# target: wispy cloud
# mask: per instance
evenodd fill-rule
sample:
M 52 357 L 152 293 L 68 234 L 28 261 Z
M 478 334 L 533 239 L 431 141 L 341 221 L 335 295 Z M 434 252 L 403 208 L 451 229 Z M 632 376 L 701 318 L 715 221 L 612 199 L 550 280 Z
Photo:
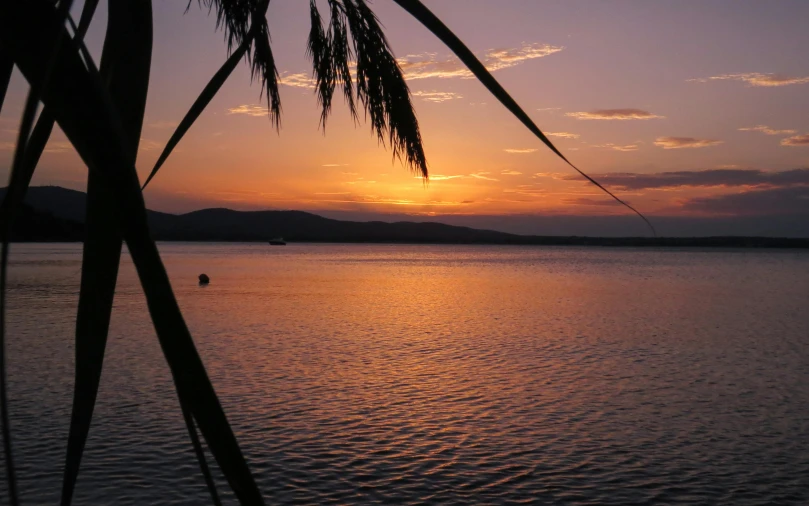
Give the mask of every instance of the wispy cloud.
M 483 180 L 495 181 L 499 181 L 499 179 L 494 178 L 487 176 L 491 173 L 487 172 L 477 172 L 479 173 L 474 173 L 469 175 L 470 177 Z
M 607 144 L 595 145 L 592 147 L 599 148 L 604 148 L 624 152 L 636 151 L 640 147 L 636 144 L 626 145 L 618 145 L 611 143 L 605 143 Z
M 268 110 L 266 107 L 255 105 L 244 104 L 233 108 L 228 109 L 228 114 L 240 114 L 257 117 L 262 116 L 268 116 Z
M 598 175 L 598 179 L 602 184 L 622 190 L 668 189 L 686 187 L 777 187 L 809 185 L 809 168 L 781 171 L 767 171 L 755 169 L 709 169 L 697 171 L 680 171 L 644 174 L 636 173 L 610 173 Z M 578 176 L 571 174 L 562 174 L 562 180 L 579 180 Z
M 536 172 L 531 178 L 550 178 L 559 180 L 566 179 L 569 174 L 563 173 Z M 575 177 L 578 178 L 578 176 Z
M 746 82 L 749 86 L 762 87 L 775 87 L 809 83 L 809 76 L 803 77 L 796 77 L 773 73 L 737 73 L 735 74 L 725 74 L 704 78 L 688 79 L 687 82 L 698 82 L 703 83 L 711 81 L 726 80 L 732 80 Z
M 49 142 L 46 146 L 44 153 L 62 153 L 67 152 L 73 149 L 72 143 L 65 141 L 57 141 L 55 142 Z
M 713 139 L 701 139 L 690 137 L 659 137 L 655 140 L 654 145 L 667 149 L 699 148 L 714 146 L 722 143 L 724 141 Z
M 448 180 L 457 179 L 465 177 L 466 176 L 460 175 L 430 175 L 429 178 L 431 181 L 435 181 Z M 422 177 L 420 176 L 413 176 L 417 179 L 422 179 Z
M 625 108 L 621 109 L 603 109 L 584 112 L 572 112 L 566 113 L 566 116 L 573 117 L 582 120 L 643 120 L 664 118 L 664 116 L 657 115 L 645 110 L 630 108 Z
M 503 150 L 506 151 L 504 152 L 511 154 L 529 154 L 538 151 L 538 149 L 534 148 L 508 148 Z
M 723 215 L 776 215 L 780 214 L 805 213 L 809 212 L 809 186 L 798 186 L 764 189 L 758 189 L 722 195 L 691 198 L 681 203 L 681 208 L 690 211 L 704 212 Z
M 147 123 L 146 125 L 148 128 L 159 129 L 174 129 L 180 124 L 176 121 L 170 121 L 155 121 Z
M 342 164 L 331 163 L 327 164 L 323 164 L 320 166 L 325 167 L 342 167 L 350 165 L 348 164 Z
M 63 153 L 70 151 L 74 148 L 71 143 L 67 141 L 51 141 L 46 146 L 43 152 L 52 154 Z M 0 142 L 0 151 L 14 151 L 16 147 L 16 142 Z
M 163 147 L 163 144 L 153 140 L 144 138 L 140 138 L 139 150 L 144 151 L 150 151 L 164 148 Z
M 577 139 L 581 136 L 578 134 L 566 132 L 548 132 L 547 135 L 549 136 L 563 138 L 573 139 Z
M 424 53 L 405 56 L 397 60 L 403 72 L 406 79 L 411 80 L 431 78 L 470 78 L 474 76 L 459 59 L 453 56 L 441 57 L 436 53 Z M 488 70 L 492 72 L 516 66 L 526 61 L 544 57 L 562 51 L 565 47 L 538 43 L 533 43 L 514 48 L 492 49 L 478 55 Z M 279 84 L 298 88 L 315 89 L 315 82 L 310 74 L 305 72 L 291 73 L 284 72 L 279 79 Z M 355 76 L 356 62 L 349 63 L 351 73 Z
M 412 93 L 413 96 L 418 97 L 425 101 L 439 103 L 451 100 L 460 99 L 464 97 L 457 93 L 452 92 L 430 91 L 417 91 Z
M 563 199 L 563 203 L 571 205 L 598 206 L 618 206 L 622 205 L 622 204 L 610 198 L 606 198 L 598 199 L 600 198 L 580 197 L 575 197 L 571 198 L 567 198 Z M 623 200 L 628 203 L 630 201 Z
M 514 176 L 518 175 L 522 175 L 522 173 L 518 171 L 508 170 L 510 171 L 502 171 L 501 174 L 504 175 L 510 175 Z
M 763 133 L 767 135 L 787 135 L 796 133 L 796 131 L 791 129 L 781 130 L 774 129 L 769 127 L 765 125 L 758 125 L 754 127 L 747 127 L 737 129 L 740 131 L 752 131 L 759 132 Z
M 50 141 L 46 146 L 44 150 L 45 153 L 62 153 L 67 152 L 73 149 L 72 144 L 67 141 Z M 0 142 L 0 151 L 14 151 L 16 148 L 16 142 Z
M 416 55 L 409 55 L 398 60 L 406 78 L 410 80 L 432 78 L 449 78 L 456 77 L 469 78 L 473 75 L 457 57 L 439 58 L 436 53 L 424 53 Z M 518 65 L 528 60 L 540 58 L 562 51 L 564 47 L 535 43 L 533 44 L 526 44 L 518 48 L 496 49 L 490 49 L 483 54 L 481 59 L 488 70 L 493 72 Z
M 786 146 L 800 146 L 809 147 L 809 134 L 804 135 L 799 135 L 787 138 L 781 141 L 781 145 Z
M 303 72 L 291 74 L 285 73 L 279 77 L 279 84 L 293 87 L 309 89 L 315 89 L 315 83 L 310 74 Z
M 549 112 L 561 110 L 561 108 L 559 107 L 549 107 L 545 108 L 538 108 L 535 110 L 542 112 Z

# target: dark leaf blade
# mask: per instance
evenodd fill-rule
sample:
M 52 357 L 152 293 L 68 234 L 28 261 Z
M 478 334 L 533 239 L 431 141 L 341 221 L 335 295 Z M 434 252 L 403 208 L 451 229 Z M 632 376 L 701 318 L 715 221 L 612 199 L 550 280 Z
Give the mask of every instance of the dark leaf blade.
M 2 112 L 4 101 L 7 91 L 14 65 L 12 60 L 0 47 L 0 112 Z
M 76 326 L 74 395 L 63 477 L 61 504 L 65 506 L 70 504 L 78 475 L 84 447 L 88 436 L 100 382 L 122 246 L 122 240 L 118 224 L 110 210 L 114 205 L 113 197 L 99 181 L 98 176 L 92 175 L 88 179 L 86 217 L 86 234 L 83 250 L 80 292 Z
M 101 377 L 123 240 L 115 215 L 115 201 L 99 174 L 92 172 L 88 176 L 86 218 L 86 235 L 83 248 L 81 281 L 76 325 L 74 397 L 64 467 L 61 501 L 62 506 L 70 506 L 79 471 L 84 448 L 88 437 Z M 110 3 L 107 30 L 101 63 L 103 80 L 109 84 L 110 93 L 123 123 L 127 144 L 131 147 L 127 162 L 134 164 L 142 126 L 148 87 L 152 45 L 152 23 L 150 2 L 141 0 L 123 0 Z M 76 38 L 81 39 L 89 26 L 97 2 L 85 3 Z
M 74 46 L 60 53 L 55 70 L 55 80 L 60 86 L 46 87 L 41 100 L 51 108 L 60 126 L 90 169 L 102 175 L 115 197 L 115 213 L 142 284 L 160 343 L 172 373 L 178 395 L 189 406 L 211 451 L 239 500 L 244 504 L 263 504 L 263 500 L 211 384 L 173 294 L 169 280 L 155 244 L 150 236 L 142 194 L 134 166 L 127 163 L 123 127 L 115 109 L 101 81 L 84 67 Z M 32 83 L 41 83 L 45 76 L 40 62 L 53 42 L 52 30 L 60 25 L 51 4 L 45 0 L 29 0 L 25 2 L 0 2 L 0 43 L 6 47 L 27 80 Z
M 0 224 L 9 219 L 7 215 L 16 213 L 23 202 L 35 170 L 50 138 L 56 120 L 45 107 L 40 114 L 30 136 L 25 144 L 24 157 L 13 182 L 9 184 L 5 197 L 9 202 L 0 207 Z M 82 40 L 88 29 L 99 0 L 88 0 L 84 5 L 82 12 L 80 25 L 77 31 L 76 40 Z M 5 62 L 0 50 L 0 91 L 3 85 L 2 68 Z M 13 62 L 9 61 L 9 65 L 13 68 Z M 0 109 L 3 107 L 0 98 Z
M 648 225 L 656 237 L 656 232 L 653 226 L 645 216 L 630 205 L 615 195 L 591 177 L 572 164 L 552 143 L 471 51 L 452 31 L 419 0 L 393 0 L 420 22 L 443 42 L 467 67 L 490 92 L 538 138 L 552 151 L 580 174 L 615 200 L 635 213 Z
M 5 302 L 10 235 L 15 210 L 21 206 L 27 184 L 23 179 L 22 174 L 25 161 L 25 151 L 40 99 L 40 91 L 49 85 L 63 40 L 63 23 L 68 16 L 72 0 L 65 0 L 59 4 L 54 16 L 56 24 L 51 27 L 49 44 L 44 47 L 40 60 L 41 80 L 37 83 L 31 85 L 23 111 L 10 172 L 9 188 L 0 205 L 0 241 L 2 245 L 0 253 L 0 433 L 2 433 L 3 447 L 8 485 L 9 503 L 14 506 L 19 504 L 8 411 L 5 358 Z M 7 90 L 8 81 L 5 77 L 5 72 L 10 69 L 5 65 L 3 72 L 3 101 Z M 12 52 L 3 48 L 3 58 L 13 58 Z
M 189 110 L 172 135 L 142 187 L 144 189 L 154 177 L 179 143 L 229 77 L 240 61 L 245 55 L 249 47 L 249 42 L 245 42 L 233 53 L 211 79 Z
M 47 111 L 43 110 L 30 137 L 28 135 L 39 98 L 33 89 L 29 96 L 18 138 L 15 156 L 11 169 L 11 177 L 0 210 L 0 228 L 2 228 L 2 251 L 0 261 L 0 425 L 2 425 L 3 447 L 6 460 L 6 469 L 9 492 L 9 503 L 17 505 L 16 477 L 14 471 L 6 394 L 5 347 L 5 298 L 6 272 L 9 250 L 8 241 L 14 215 L 23 203 L 35 169 L 53 130 L 54 120 Z M 0 47 L 0 111 L 2 111 L 14 63 L 10 55 Z M 83 30 L 76 32 L 79 39 L 84 36 L 97 4 L 97 0 L 88 0 L 82 12 Z M 42 84 L 47 84 L 61 41 L 60 31 L 55 38 Z M 68 17 L 72 1 L 66 0 L 60 4 L 57 19 L 61 20 Z M 58 32 L 54 26 L 54 33 Z
M 83 39 L 91 23 L 100 0 L 85 0 L 81 15 L 79 19 L 79 23 L 75 38 L 78 41 Z

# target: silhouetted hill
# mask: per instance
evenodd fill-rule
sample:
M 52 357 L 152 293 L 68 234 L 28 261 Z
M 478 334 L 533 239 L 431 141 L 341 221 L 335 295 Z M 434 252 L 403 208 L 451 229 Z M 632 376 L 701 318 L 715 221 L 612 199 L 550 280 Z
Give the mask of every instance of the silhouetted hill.
M 55 217 L 51 213 L 34 209 L 29 205 L 25 204 L 20 212 L 15 218 L 11 233 L 11 240 L 15 242 L 69 242 L 82 241 L 84 236 L 84 226 L 80 223 Z
M 225 209 L 207 209 L 177 216 L 150 216 L 156 238 L 168 240 L 213 240 L 222 241 L 253 240 L 262 241 L 279 236 L 291 241 L 304 242 L 313 241 L 336 242 L 450 242 L 454 243 L 499 242 L 518 237 L 511 234 L 431 223 L 402 222 L 398 223 L 339 221 L 300 211 L 264 211 L 242 212 Z
M 280 236 L 291 242 L 357 242 L 552 245 L 717 247 L 778 247 L 809 248 L 809 239 L 793 239 L 758 237 L 647 238 L 643 237 L 617 238 L 537 236 L 527 236 L 428 222 L 360 222 L 336 220 L 301 211 L 258 211 L 244 212 L 227 209 L 207 209 L 180 215 L 147 211 L 153 235 L 157 240 L 186 241 L 264 241 Z M 82 240 L 86 200 L 83 192 L 52 186 L 30 188 L 26 200 L 28 206 L 15 227 L 15 241 L 51 241 Z M 0 192 L 0 199 L 5 195 L 4 187 Z

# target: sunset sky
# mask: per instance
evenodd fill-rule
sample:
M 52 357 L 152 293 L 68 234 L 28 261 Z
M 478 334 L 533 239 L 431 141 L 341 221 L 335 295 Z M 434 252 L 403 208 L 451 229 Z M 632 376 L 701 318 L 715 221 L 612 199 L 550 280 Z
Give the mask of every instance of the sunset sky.
M 689 222 L 794 224 L 793 234 L 809 236 L 809 226 L 799 218 L 809 216 L 809 3 L 805 0 L 624 1 L 558 0 L 423 0 L 472 49 L 556 145 L 577 165 L 658 223 Z M 339 98 L 324 134 L 319 129 L 319 110 L 311 85 L 311 66 L 304 53 L 310 24 L 307 0 L 272 0 L 269 13 L 274 52 L 282 78 L 282 129 L 275 133 L 246 65 L 237 70 L 173 154 L 145 194 L 150 208 L 181 213 L 205 207 L 310 210 L 331 216 L 358 219 L 428 219 L 522 232 L 548 232 L 530 223 L 589 223 L 593 232 L 610 217 L 627 228 L 616 233 L 644 233 L 643 224 L 559 160 L 498 103 L 430 33 L 390 0 L 372 2 L 407 77 L 422 129 L 431 177 L 427 185 L 392 158 L 364 123 L 355 127 Z M 180 0 L 155 1 L 155 41 L 150 94 L 137 168 L 144 178 L 174 128 L 228 54 L 221 34 L 206 11 Z M 33 181 L 84 190 L 86 170 L 61 133 L 54 136 Z M 6 178 L 26 87 L 16 73 L 0 121 L 0 165 Z M 98 56 L 103 34 L 102 14 L 87 39 Z

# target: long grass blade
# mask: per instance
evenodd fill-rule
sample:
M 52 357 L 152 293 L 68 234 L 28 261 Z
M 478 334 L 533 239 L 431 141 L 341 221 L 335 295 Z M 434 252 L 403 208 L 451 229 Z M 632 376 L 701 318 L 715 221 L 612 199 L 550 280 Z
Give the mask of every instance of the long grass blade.
M 67 506 L 71 503 L 84 449 L 89 432 L 100 382 L 122 247 L 122 238 L 118 223 L 114 217 L 114 198 L 98 173 L 92 172 L 88 175 L 86 216 L 86 235 L 83 248 L 82 271 L 76 326 L 74 395 L 63 477 L 61 504 Z M 151 3 L 147 0 L 124 0 L 110 3 L 106 35 L 101 64 L 101 74 L 109 89 L 122 121 L 130 150 L 126 157 L 134 165 L 142 127 L 150 70 L 152 44 Z M 77 41 L 85 33 L 91 19 L 85 8 L 77 32 Z
M 486 88 L 538 138 L 553 152 L 581 175 L 615 200 L 638 215 L 648 226 L 656 237 L 656 232 L 652 224 L 643 214 L 611 192 L 568 160 L 545 135 L 464 43 L 438 18 L 419 0 L 393 0 L 419 21 L 442 41 L 449 49 L 453 51 Z
M 60 86 L 44 87 L 42 98 L 45 105 L 52 108 L 60 126 L 90 169 L 100 174 L 115 197 L 115 215 L 122 230 L 145 293 L 149 310 L 181 400 L 187 404 L 199 426 L 200 430 L 236 496 L 244 504 L 263 504 L 263 500 L 214 391 L 174 297 L 168 277 L 148 228 L 145 206 L 135 167 L 127 162 L 125 137 L 120 119 L 109 95 L 99 78 L 90 74 L 79 59 L 76 48 L 60 52 L 55 71 Z M 55 28 L 59 26 L 53 7 L 47 0 L 29 0 L 25 2 L 0 2 L 0 42 L 9 52 L 29 83 L 41 83 L 45 75 L 40 62 L 53 41 Z
M 110 210 L 114 205 L 114 199 L 101 184 L 97 175 L 88 177 L 86 216 L 86 233 L 83 250 L 80 292 L 76 324 L 74 394 L 63 477 L 61 504 L 66 506 L 71 503 L 82 455 L 89 431 L 100 381 L 122 245 L 118 224 Z
M 4 101 L 7 91 L 13 69 L 13 61 L 5 53 L 1 47 L 0 50 L 0 112 L 2 112 Z
M 88 434 L 103 363 L 103 357 L 122 244 L 120 231 L 114 227 L 110 212 L 114 210 L 110 201 L 102 203 L 97 199 L 90 199 L 90 188 L 95 180 L 97 185 L 100 176 L 90 173 L 88 184 L 87 233 L 90 237 L 84 243 L 98 242 L 93 249 L 108 252 L 104 256 L 105 262 L 95 262 L 84 256 L 87 265 L 83 266 L 82 273 L 90 272 L 89 279 L 102 278 L 100 285 L 87 290 L 87 298 L 92 302 L 100 302 L 101 309 L 86 310 L 90 321 L 103 322 L 96 330 L 100 333 L 90 335 L 87 339 L 94 347 L 85 364 L 91 365 L 83 374 L 83 380 L 79 380 L 79 371 L 85 368 L 77 368 L 76 384 L 82 384 L 81 390 L 91 394 L 88 400 L 84 395 L 74 402 L 63 486 L 62 504 L 70 504 L 84 446 Z M 122 81 L 137 95 L 140 90 L 143 96 L 116 105 L 125 112 L 136 113 L 130 119 L 131 141 L 139 144 L 139 136 L 142 129 L 145 104 L 145 94 L 148 90 L 148 79 L 150 53 L 140 52 L 135 53 L 149 58 L 141 61 L 147 63 L 141 88 L 135 87 L 127 80 Z M 205 458 L 204 451 L 200 443 L 193 417 L 186 404 L 181 400 L 181 409 L 199 465 L 215 506 L 221 505 L 217 490 Z M 92 58 L 81 39 L 86 32 L 91 16 L 86 16 L 88 8 L 94 10 L 98 2 L 87 2 L 82 16 L 80 26 L 76 27 L 70 19 L 76 33 L 80 51 L 91 72 L 97 72 L 92 62 Z M 117 59 L 119 55 L 111 57 L 108 50 L 100 74 L 105 83 L 115 79 L 109 75 L 115 67 L 108 63 Z M 123 21 L 128 21 L 128 17 L 120 14 L 120 7 L 113 16 L 116 22 L 108 23 L 108 31 L 112 28 L 112 40 L 124 34 L 116 28 Z M 77 319 L 77 337 L 85 334 L 82 330 L 81 319 Z M 140 43 L 141 47 L 151 47 L 151 39 Z M 140 29 L 137 35 L 142 36 L 152 32 Z M 92 318 L 92 315 L 107 315 L 102 318 Z M 98 219 L 98 214 L 104 214 L 106 219 Z M 93 271 L 101 271 L 98 276 L 92 275 Z M 94 201 L 96 208 L 91 210 Z M 111 46 L 119 47 L 121 43 Z M 134 164 L 136 152 L 132 159 Z M 125 58 L 129 55 L 121 54 Z
M 52 29 L 51 45 L 44 52 L 40 61 L 44 63 L 41 81 L 31 86 L 23 113 L 10 174 L 9 188 L 0 207 L 0 239 L 2 246 L 0 253 L 0 431 L 2 435 L 10 504 L 15 506 L 19 503 L 11 438 L 10 421 L 8 413 L 7 384 L 5 348 L 5 298 L 10 235 L 12 227 L 14 209 L 20 205 L 23 192 L 10 190 L 21 187 L 21 169 L 25 161 L 25 150 L 39 103 L 41 89 L 50 83 L 57 56 L 62 44 L 62 27 L 72 4 L 72 0 L 63 0 L 55 10 L 55 20 L 58 24 Z M 8 81 L 3 70 L 3 100 L 7 90 Z M 11 56 L 4 51 L 4 59 Z
M 77 42 L 83 40 L 95 14 L 99 1 L 100 0 L 85 0 L 79 22 L 78 28 L 76 32 L 75 39 Z

